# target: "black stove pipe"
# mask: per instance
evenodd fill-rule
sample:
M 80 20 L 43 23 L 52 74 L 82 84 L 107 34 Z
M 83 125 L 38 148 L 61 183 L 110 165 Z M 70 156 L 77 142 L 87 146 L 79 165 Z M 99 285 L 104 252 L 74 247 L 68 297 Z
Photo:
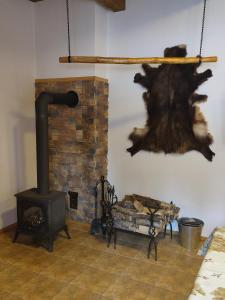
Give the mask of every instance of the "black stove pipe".
M 43 194 L 49 194 L 49 164 L 48 141 L 48 104 L 55 104 L 66 105 L 70 107 L 75 107 L 78 103 L 79 99 L 77 93 L 71 91 L 65 94 L 42 92 L 37 98 L 35 102 L 36 122 L 36 141 L 37 163 L 37 189 L 38 193 Z

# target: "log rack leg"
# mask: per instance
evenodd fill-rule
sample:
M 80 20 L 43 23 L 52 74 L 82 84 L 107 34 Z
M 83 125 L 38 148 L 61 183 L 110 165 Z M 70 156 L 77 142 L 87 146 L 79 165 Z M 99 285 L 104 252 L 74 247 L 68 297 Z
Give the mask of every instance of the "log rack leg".
M 112 229 L 111 228 L 108 232 L 108 242 L 107 247 L 109 247 L 111 242 L 112 233 Z
M 148 209 L 150 210 L 150 217 L 149 222 L 150 220 L 149 232 L 150 242 L 149 240 L 148 255 L 148 259 L 150 256 L 151 249 L 152 247 L 152 243 L 154 243 L 155 253 L 155 260 L 157 260 L 157 249 L 156 236 L 157 238 L 156 228 L 154 226 L 154 217 L 155 213 L 159 210 L 159 207 L 156 207 L 152 209 Z M 165 235 L 166 226 L 164 228 L 164 233 Z
M 171 240 L 173 236 L 172 223 L 173 222 L 169 221 L 170 228 L 170 232 Z
M 166 236 L 167 224 L 166 222 L 164 229 L 164 239 Z
M 104 241 L 106 238 L 106 230 L 107 232 L 106 228 L 105 219 L 102 218 L 101 221 L 101 226 L 102 234 Z
M 150 256 L 152 245 L 153 237 L 151 237 L 149 243 L 148 251 L 148 255 L 147 256 L 149 260 Z
M 152 247 L 152 244 L 154 244 L 155 256 L 155 261 L 157 261 L 158 255 L 157 246 L 157 242 L 155 237 L 151 237 L 149 242 L 148 253 L 148 258 L 149 260 L 151 251 Z
M 117 239 L 117 231 L 115 227 L 114 229 L 114 249 L 116 249 Z
M 157 251 L 157 243 L 155 238 L 154 239 L 155 254 L 155 261 L 157 261 L 158 254 Z

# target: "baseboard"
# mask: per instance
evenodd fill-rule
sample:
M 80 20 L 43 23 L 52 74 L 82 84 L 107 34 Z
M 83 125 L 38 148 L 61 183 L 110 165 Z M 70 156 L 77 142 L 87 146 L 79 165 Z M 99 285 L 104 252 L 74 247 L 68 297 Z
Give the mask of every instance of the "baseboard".
M 16 228 L 17 223 L 12 223 L 14 224 L 11 224 L 1 229 L 0 228 L 0 233 L 1 233 L 5 232 L 10 231 Z

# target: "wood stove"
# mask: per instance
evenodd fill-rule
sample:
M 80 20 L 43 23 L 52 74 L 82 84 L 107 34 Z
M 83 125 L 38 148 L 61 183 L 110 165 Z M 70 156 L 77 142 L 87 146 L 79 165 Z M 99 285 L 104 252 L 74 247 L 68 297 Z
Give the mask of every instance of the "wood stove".
M 19 193 L 15 195 L 17 202 L 17 228 L 13 242 L 15 243 L 20 233 L 29 234 L 33 236 L 35 240 L 46 246 L 49 251 L 53 251 L 53 243 L 56 236 L 59 231 L 64 230 L 68 238 L 70 238 L 65 220 L 65 199 L 66 193 L 58 191 L 49 191 L 49 166 L 48 143 L 48 104 L 56 104 L 67 105 L 70 107 L 75 107 L 78 102 L 78 95 L 72 91 L 65 94 L 41 93 L 35 102 L 36 120 L 36 139 L 37 161 L 37 188 L 33 188 Z

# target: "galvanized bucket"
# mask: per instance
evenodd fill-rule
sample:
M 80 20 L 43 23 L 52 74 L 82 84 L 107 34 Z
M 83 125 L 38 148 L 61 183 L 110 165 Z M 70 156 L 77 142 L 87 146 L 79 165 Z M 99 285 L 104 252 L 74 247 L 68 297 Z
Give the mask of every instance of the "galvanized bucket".
M 180 218 L 178 221 L 179 226 L 179 230 L 180 242 L 183 247 L 189 250 L 194 250 L 199 247 L 200 240 L 203 226 L 204 226 L 204 222 L 202 220 L 194 218 Z

